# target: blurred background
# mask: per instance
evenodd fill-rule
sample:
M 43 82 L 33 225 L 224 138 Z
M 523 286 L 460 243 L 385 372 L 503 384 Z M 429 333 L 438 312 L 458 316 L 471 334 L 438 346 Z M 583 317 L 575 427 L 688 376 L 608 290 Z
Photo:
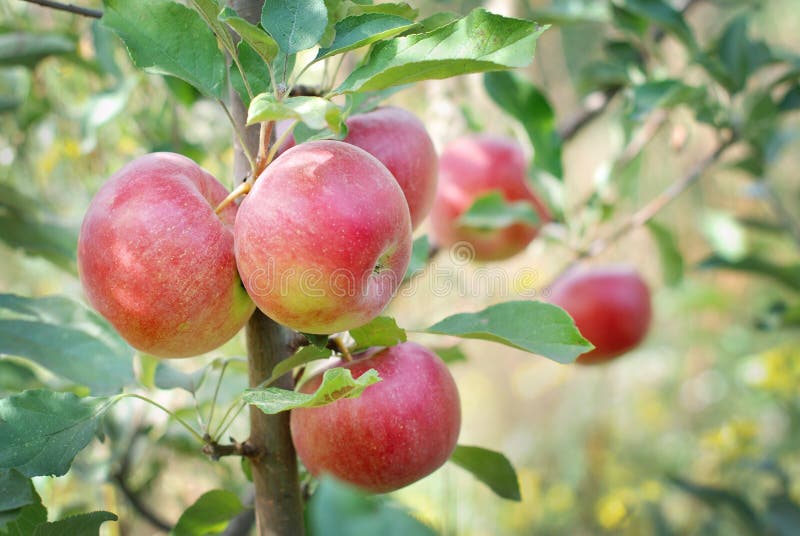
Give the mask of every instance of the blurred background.
M 774 519 L 774 534 L 800 534 L 800 437 L 800 330 L 798 244 L 785 232 L 768 195 L 777 196 L 796 222 L 800 217 L 798 117 L 789 115 L 782 126 L 789 141 L 768 169 L 769 190 L 735 165 L 736 153 L 729 156 L 655 219 L 674 235 L 683 277 L 667 277 L 658 243 L 647 229 L 636 229 L 588 264 L 635 264 L 653 289 L 655 317 L 644 345 L 603 367 L 566 366 L 485 342 L 461 343 L 466 360 L 450 364 L 461 392 L 464 421 L 459 443 L 502 451 L 519 471 L 522 502 L 502 501 L 460 468 L 451 465 L 393 495 L 443 534 L 750 534 L 754 517 Z M 222 110 L 181 81 L 136 72 L 117 38 L 89 19 L 9 0 L 0 6 L 0 291 L 32 296 L 62 294 L 83 300 L 74 262 L 77 228 L 93 194 L 114 171 L 141 153 L 165 150 L 189 155 L 229 186 L 233 184 L 231 134 Z M 551 225 L 525 252 L 507 262 L 477 265 L 440 251 L 424 272 L 405 285 L 388 311 L 402 327 L 421 328 L 452 313 L 511 299 L 546 298 L 548 285 L 570 259 L 574 246 L 610 229 L 683 175 L 713 148 L 713 132 L 679 107 L 651 129 L 644 149 L 622 167 L 615 165 L 639 125 L 631 125 L 624 93 L 610 94 L 590 73 L 606 60 L 605 42 L 618 36 L 605 1 L 496 1 L 484 5 L 490 10 L 554 24 L 540 39 L 535 63 L 522 74 L 548 95 L 559 126 L 613 94 L 603 112 L 564 144 L 564 221 Z M 107 421 L 108 439 L 81 453 L 67 477 L 35 479 L 43 500 L 56 515 L 103 508 L 120 514 L 121 524 L 103 528 L 111 534 L 153 534 L 147 515 L 171 524 L 202 492 L 221 486 L 247 495 L 248 484 L 236 459 L 209 462 L 182 431 L 154 409 L 126 399 Z M 423 83 L 418 90 L 396 93 L 389 102 L 411 109 L 426 123 L 438 149 L 475 129 L 515 137 L 530 157 L 534 150 L 519 123 L 501 112 L 487 95 L 480 75 Z M 707 46 L 737 15 L 746 14 L 751 38 L 765 40 L 775 49 L 800 53 L 800 14 L 796 0 L 732 1 L 694 1 L 685 15 L 701 46 Z M 668 36 L 645 43 L 652 71 L 702 85 L 705 79 L 678 42 Z M 26 361 L 1 358 L 0 394 L 37 386 L 81 391 Z M 195 400 L 186 391 L 154 389 L 155 359 L 137 355 L 137 378 L 156 400 L 193 419 Z M 37 42 L 50 52 L 31 56 L 26 65 L 1 59 L 14 53 L 2 36 L 10 31 L 44 33 Z M 735 259 L 758 258 L 773 265 L 757 274 L 699 267 L 711 254 Z M 245 356 L 239 337 L 206 357 L 169 363 L 189 373 L 218 357 Z M 245 364 L 234 361 L 225 377 L 219 399 L 223 408 L 246 384 Z M 482 3 L 414 0 L 423 15 L 449 10 L 464 13 Z M 196 403 L 206 412 L 215 382 L 206 381 L 196 395 Z M 240 418 L 229 434 L 238 439 L 246 437 L 246 419 Z M 416 341 L 441 345 L 443 340 L 413 336 Z M 776 76 L 766 68 L 751 83 Z

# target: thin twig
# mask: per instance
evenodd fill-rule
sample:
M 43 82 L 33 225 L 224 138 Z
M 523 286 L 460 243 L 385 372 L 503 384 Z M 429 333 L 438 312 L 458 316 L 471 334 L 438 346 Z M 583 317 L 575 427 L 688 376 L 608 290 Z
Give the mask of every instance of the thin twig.
M 100 18 L 103 16 L 103 12 L 99 10 L 77 6 L 49 0 L 22 0 L 22 1 L 34 4 L 53 9 L 67 12 L 91 18 Z
M 229 109 L 223 100 L 219 99 L 218 102 L 223 109 L 228 119 L 232 126 L 234 134 L 244 155 L 251 167 L 251 174 L 254 175 L 256 170 L 256 163 L 245 141 L 245 137 L 243 132 L 241 132 Z

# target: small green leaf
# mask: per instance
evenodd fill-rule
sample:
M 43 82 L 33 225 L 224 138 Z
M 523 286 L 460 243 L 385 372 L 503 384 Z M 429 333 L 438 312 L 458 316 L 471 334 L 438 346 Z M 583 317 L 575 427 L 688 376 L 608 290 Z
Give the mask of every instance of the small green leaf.
M 158 363 L 155 371 L 154 384 L 157 388 L 166 390 L 180 388 L 192 393 L 196 393 L 206 378 L 208 367 L 203 367 L 191 373 L 186 373 L 175 368 L 162 361 Z
M 377 41 L 390 38 L 403 32 L 414 26 L 412 21 L 397 16 L 378 13 L 365 14 L 347 17 L 335 25 L 335 38 L 329 47 L 320 49 L 316 59 L 319 60 L 365 46 Z
M 36 527 L 32 536 L 62 536 L 67 534 L 71 535 L 90 536 L 99 536 L 100 527 L 104 522 L 111 521 L 117 521 L 118 517 L 113 513 L 105 511 L 97 511 L 89 513 L 81 514 L 73 516 L 54 522 L 44 523 Z
M 372 536 L 376 535 L 395 536 L 434 536 L 438 533 L 418 520 L 396 503 L 392 502 L 385 496 L 369 495 L 325 475 L 320 480 L 318 487 L 308 503 L 307 510 L 308 529 L 310 534 L 336 536 Z
M 76 52 L 76 45 L 74 41 L 65 36 L 51 33 L 20 32 L 0 33 L 0 66 L 18 65 L 32 67 L 49 56 L 60 55 Z
M 403 281 L 405 282 L 424 270 L 428 263 L 430 255 L 430 242 L 427 234 L 420 237 L 414 240 L 412 248 L 411 258 L 405 275 Z
M 531 225 L 536 225 L 540 223 L 540 219 L 533 205 L 526 201 L 507 202 L 500 191 L 492 191 L 475 199 L 471 206 L 460 217 L 458 222 L 461 226 L 484 230 L 503 229 L 519 223 L 523 223 Z
M 350 330 L 351 335 L 355 341 L 357 349 L 364 349 L 376 346 L 391 346 L 407 341 L 406 331 L 399 327 L 394 319 L 390 317 L 381 316 L 358 328 Z
M 754 255 L 750 255 L 737 260 L 733 260 L 727 259 L 718 255 L 714 255 L 699 263 L 698 267 L 702 269 L 725 269 L 753 273 L 767 277 L 785 285 L 791 290 L 795 290 L 800 288 L 800 264 L 781 265 Z
M 226 6 L 219 15 L 219 20 L 229 25 L 241 38 L 245 42 L 267 63 L 271 63 L 276 58 L 279 48 L 275 40 L 266 32 L 257 26 L 238 16 L 234 10 Z
M 30 298 L 8 294 L 0 294 L 0 354 L 12 355 L 27 358 L 55 373 L 80 385 L 86 385 L 95 394 L 109 394 L 118 392 L 134 380 L 132 360 L 134 352 L 102 317 L 78 303 L 61 296 Z
M 46 390 L 31 390 L 0 400 L 0 469 L 15 469 L 26 476 L 62 475 L 66 473 L 74 456 L 92 440 L 97 430 L 98 420 L 105 407 L 106 398 L 80 398 L 70 393 L 58 393 Z
M 494 493 L 503 498 L 515 501 L 521 501 L 519 485 L 516 472 L 509 460 L 501 453 L 479 447 L 458 445 L 450 458 L 452 462 L 473 474 L 476 478 L 487 485 Z
M 677 245 L 673 234 L 665 227 L 652 220 L 646 224 L 658 247 L 660 253 L 662 273 L 666 284 L 670 286 L 674 286 L 680 283 L 683 278 L 684 265 L 683 258 Z
M 748 35 L 748 27 L 750 17 L 742 15 L 734 18 L 728 24 L 720 36 L 711 46 L 708 53 L 710 57 L 700 56 L 700 62 L 717 81 L 731 93 L 736 94 L 745 88 L 747 81 L 753 73 L 762 67 L 772 63 L 775 59 L 767 44 L 761 41 L 751 39 Z
M 341 130 L 343 123 L 341 109 L 331 101 L 320 97 L 291 97 L 278 101 L 272 93 L 262 93 L 254 98 L 249 107 L 247 123 L 248 125 L 264 121 L 275 121 L 285 119 L 296 119 L 300 120 L 312 129 L 319 129 L 328 128 L 335 132 Z
M 403 2 L 395 3 L 386 2 L 384 3 L 371 4 L 366 2 L 350 2 L 348 7 L 347 14 L 349 16 L 364 14 L 377 14 L 390 15 L 403 18 L 412 21 L 418 16 L 419 10 L 411 7 L 409 4 Z
M 314 47 L 323 35 L 327 26 L 328 18 L 327 9 L 323 0 L 265 0 L 261 16 L 261 24 L 277 42 L 281 51 L 287 54 L 291 54 Z
M 466 361 L 467 357 L 466 355 L 460 347 L 456 345 L 457 346 L 433 348 L 433 350 L 445 363 L 450 364 L 455 362 Z
M 197 12 L 170 0 L 138 0 L 134 2 L 123 0 L 104 0 L 103 25 L 115 32 L 123 40 L 135 65 L 139 68 L 152 73 L 173 75 L 191 84 L 205 94 L 219 99 L 223 97 L 226 79 L 226 67 L 225 60 L 218 46 L 216 37 Z
M 643 18 L 660 27 L 665 31 L 673 35 L 693 52 L 697 49 L 697 44 L 690 28 L 681 13 L 664 0 L 625 0 L 620 4 L 631 13 Z
M 171 534 L 175 536 L 203 536 L 220 534 L 224 531 L 231 519 L 243 511 L 244 507 L 236 494 L 226 490 L 213 490 L 203 494 L 196 502 L 183 512 Z
M 251 89 L 256 95 L 269 91 L 271 87 L 271 81 L 269 72 L 261 57 L 255 52 L 251 46 L 244 41 L 237 42 L 237 51 L 240 63 L 244 72 Z M 231 85 L 237 93 L 245 106 L 249 106 L 250 102 L 250 96 L 244 83 L 241 72 L 235 64 L 231 62 L 229 77 Z
M 302 348 L 292 356 L 279 362 L 272 370 L 270 380 L 276 380 L 293 369 L 319 359 L 325 359 L 331 356 L 331 350 L 323 347 L 319 347 L 315 345 L 310 345 Z M 327 343 L 327 336 L 325 340 Z
M 496 342 L 515 348 L 544 356 L 561 363 L 572 363 L 579 355 L 593 349 L 593 345 L 581 336 L 570 316 L 560 308 L 553 305 L 535 301 L 512 301 L 494 305 L 476 313 L 463 313 L 450 316 L 428 328 L 423 332 Z
M 381 380 L 376 370 L 369 369 L 356 379 L 353 379 L 350 369 L 338 367 L 325 371 L 321 384 L 315 393 L 308 394 L 271 387 L 264 389 L 247 389 L 242 397 L 244 401 L 257 407 L 267 414 L 273 414 L 297 408 L 306 408 L 323 406 L 344 398 L 356 398 L 360 396 L 364 389 Z
M 707 93 L 704 88 L 689 86 L 678 80 L 666 79 L 667 80 L 654 81 L 635 86 L 631 90 L 630 109 L 629 114 L 635 119 L 641 119 L 657 108 L 670 109 L 685 104 L 695 108 L 707 100 Z
M 728 260 L 735 261 L 742 259 L 747 255 L 749 249 L 746 230 L 731 214 L 717 211 L 709 211 L 702 217 L 701 229 L 715 253 Z
M 365 61 L 348 76 L 334 92 L 341 93 L 369 90 L 377 90 L 424 80 L 445 78 L 458 75 L 527 66 L 531 63 L 535 50 L 536 40 L 546 29 L 533 22 L 496 15 L 477 8 L 464 18 L 427 33 L 399 37 L 374 44 Z
M 37 502 L 37 496 L 30 479 L 21 473 L 14 469 L 0 469 L 0 512 L 19 509 L 23 507 Z

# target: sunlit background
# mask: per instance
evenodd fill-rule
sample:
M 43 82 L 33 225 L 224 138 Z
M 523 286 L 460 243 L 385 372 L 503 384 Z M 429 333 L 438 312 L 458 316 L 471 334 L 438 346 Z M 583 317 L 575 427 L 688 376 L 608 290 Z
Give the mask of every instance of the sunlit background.
M 728 165 L 733 154 L 655 219 L 676 235 L 686 270 L 682 283 L 665 286 L 658 246 L 645 228 L 634 231 L 589 263 L 628 263 L 637 266 L 654 291 L 655 311 L 651 332 L 642 347 L 604 367 L 566 366 L 486 342 L 461 343 L 468 360 L 451 364 L 462 398 L 463 420 L 460 442 L 505 452 L 519 472 L 522 502 L 503 501 L 461 469 L 450 465 L 394 496 L 444 534 L 747 534 L 747 526 L 737 508 L 715 508 L 687 483 L 725 489 L 763 510 L 786 476 L 792 497 L 800 501 L 800 343 L 796 329 L 771 329 L 770 307 L 791 297 L 785 285 L 749 274 L 697 269 L 697 264 L 714 252 L 732 255 L 761 254 L 775 262 L 798 263 L 798 246 L 771 228 L 777 220 L 750 177 Z M 138 155 L 157 150 L 179 151 L 193 158 L 228 185 L 233 184 L 230 128 L 221 109 L 183 84 L 136 72 L 117 40 L 86 19 L 13 1 L 0 3 L 0 27 L 45 32 L 77 40 L 77 52 L 44 60 L 33 68 L 0 66 L 0 224 L 6 234 L 38 232 L 40 222 L 51 223 L 40 251 L 25 251 L 0 240 L 0 290 L 30 296 L 62 294 L 83 300 L 74 262 L 77 228 L 94 192 L 112 172 Z M 391 305 L 389 311 L 402 327 L 421 328 L 454 312 L 478 310 L 493 302 L 547 295 L 548 284 L 571 258 L 570 247 L 612 227 L 684 174 L 712 149 L 712 130 L 694 122 L 688 111 L 677 109 L 661 124 L 642 153 L 614 177 L 608 171 L 625 146 L 625 101 L 618 95 L 603 113 L 565 146 L 567 224 L 551 225 L 524 253 L 504 263 L 466 264 L 443 250 Z M 103 527 L 108 533 L 151 534 L 154 530 L 126 498 L 119 482 L 170 524 L 204 491 L 222 486 L 248 496 L 248 484 L 234 458 L 211 463 L 182 430 L 153 408 L 129 399 L 114 409 L 105 440 L 80 454 L 67 477 L 35 480 L 52 516 L 103 508 L 119 514 L 122 522 Z M 562 16 L 539 42 L 536 61 L 524 74 L 548 94 L 561 124 L 599 97 L 582 91 L 584 69 L 603 58 L 602 43 L 613 35 L 604 2 L 554 1 Z M 533 153 L 523 129 L 490 102 L 479 75 L 421 84 L 418 90 L 397 93 L 390 101 L 413 111 L 426 123 L 438 149 L 474 129 L 512 136 Z M 800 11 L 795 0 L 765 0 L 761 2 L 698 2 L 686 16 L 702 45 L 709 42 L 735 16 L 749 9 L 750 31 L 781 49 L 800 51 Z M 27 362 L 4 358 L 0 363 L 0 392 L 45 385 L 73 388 Z M 798 142 L 792 143 L 770 171 L 769 182 L 798 218 Z M 669 37 L 650 50 L 663 73 L 693 82 L 701 78 L 697 67 L 688 66 L 684 49 Z M 497 0 L 485 7 L 506 14 L 535 18 L 554 6 L 544 1 L 517 2 Z M 205 357 L 170 363 L 189 372 L 220 356 L 245 356 L 241 336 Z M 194 420 L 195 402 L 183 390 L 151 391 L 154 398 Z M 233 364 L 219 396 L 222 409 L 246 384 L 245 364 Z M 422 0 L 416 4 L 424 15 L 449 9 L 463 13 L 480 3 Z M 152 387 L 153 358 L 138 356 L 137 373 L 143 385 Z M 215 382 L 207 381 L 196 398 L 205 413 Z M 24 196 L 25 212 L 9 211 L 11 196 Z M 246 418 L 229 432 L 238 440 L 247 437 Z M 619 205 L 613 220 L 603 221 L 604 204 Z M 597 21 L 572 21 L 569 13 L 588 13 Z M 441 346 L 445 341 L 413 335 L 413 339 Z M 796 137 L 797 120 L 792 118 L 787 129 Z

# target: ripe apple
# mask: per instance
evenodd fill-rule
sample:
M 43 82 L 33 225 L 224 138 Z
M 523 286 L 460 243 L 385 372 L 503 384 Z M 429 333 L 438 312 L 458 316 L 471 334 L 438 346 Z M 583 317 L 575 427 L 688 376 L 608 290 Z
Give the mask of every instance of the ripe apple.
M 408 342 L 385 348 L 373 348 L 355 357 L 354 361 L 342 365 L 356 378 L 372 367 L 383 380 L 367 388 L 359 398 L 341 399 L 327 406 L 292 410 L 290 419 L 292 437 L 299 457 L 313 475 L 327 473 L 371 492 L 382 493 L 399 489 L 428 475 L 445 463 L 455 448 L 460 428 L 460 402 L 456 385 L 446 365 L 431 351 L 415 343 Z M 321 372 L 302 386 L 300 392 L 311 393 L 318 389 L 322 377 Z
M 416 228 L 430 211 L 436 191 L 437 175 L 437 155 L 431 139 L 421 121 L 411 113 L 403 109 L 395 107 L 382 107 L 366 113 L 354 115 L 347 119 L 348 135 L 343 141 L 362 148 L 375 157 L 392 173 L 403 191 L 411 214 L 412 228 Z M 295 145 L 295 138 L 289 135 L 275 154 L 279 155 Z M 276 123 L 276 136 L 283 134 L 293 120 L 286 120 Z
M 366 113 L 354 115 L 347 119 L 348 134 L 344 141 L 360 147 L 374 156 L 385 165 L 397 180 L 407 200 L 411 215 L 412 227 L 416 228 L 429 213 L 435 196 L 438 171 L 436 152 L 430 137 L 421 121 L 411 113 L 403 109 L 395 107 L 383 107 Z
M 183 357 L 197 355 L 217 348 L 238 332 L 253 312 L 254 305 L 243 288 L 235 264 L 233 230 L 237 207 L 229 206 L 217 216 L 213 209 L 228 195 L 225 187 L 193 161 L 181 155 L 169 153 L 153 153 L 135 159 L 112 176 L 100 189 L 89 206 L 80 231 L 77 254 L 80 279 L 90 302 L 133 347 L 159 357 Z
M 315 141 L 301 144 L 287 151 L 266 168 L 240 206 L 235 225 L 235 248 L 238 267 L 247 291 L 262 311 L 278 322 L 302 332 L 324 334 L 344 331 L 367 323 L 382 311 L 400 284 L 409 263 L 412 244 L 411 225 L 408 207 L 397 181 L 379 161 L 360 148 L 338 141 Z
M 476 260 L 501 260 L 512 256 L 523 250 L 538 234 L 540 226 L 527 223 L 516 223 L 502 229 L 476 229 L 461 225 L 458 220 L 478 198 L 494 191 L 499 191 L 507 202 L 527 201 L 532 205 L 543 222 L 550 218 L 544 203 L 529 189 L 526 178 L 526 162 L 521 149 L 515 141 L 507 138 L 489 135 L 471 135 L 454 140 L 442 152 L 439 163 L 439 183 L 431 213 L 432 237 L 440 247 L 449 247 L 459 242 L 466 242 L 472 245 Z
M 572 317 L 583 336 L 595 345 L 595 349 L 580 356 L 576 361 L 580 364 L 591 364 L 605 362 L 621 355 L 636 347 L 645 337 L 651 321 L 651 299 L 648 287 L 634 268 L 620 266 L 575 270 L 557 280 L 551 288 L 550 302 L 563 308 Z

